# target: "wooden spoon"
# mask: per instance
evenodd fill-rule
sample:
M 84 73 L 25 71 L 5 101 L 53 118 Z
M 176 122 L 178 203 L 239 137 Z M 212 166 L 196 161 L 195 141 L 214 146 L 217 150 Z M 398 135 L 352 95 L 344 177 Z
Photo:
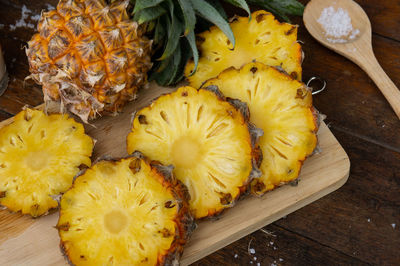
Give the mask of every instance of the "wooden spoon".
M 337 52 L 355 63 L 365 71 L 375 83 L 388 101 L 399 118 L 400 118 L 400 91 L 386 74 L 379 64 L 372 50 L 371 37 L 371 24 L 366 13 L 358 4 L 351 0 L 337 0 L 333 1 L 319 0 L 311 0 L 306 7 L 303 16 L 304 24 L 311 35 L 318 41 L 325 46 Z M 321 15 L 323 9 L 331 6 L 336 9 L 341 8 L 347 11 L 351 19 L 353 29 L 357 29 L 360 31 L 354 39 L 346 38 L 346 43 L 336 43 L 329 41 L 325 35 L 325 31 L 322 25 L 317 21 Z

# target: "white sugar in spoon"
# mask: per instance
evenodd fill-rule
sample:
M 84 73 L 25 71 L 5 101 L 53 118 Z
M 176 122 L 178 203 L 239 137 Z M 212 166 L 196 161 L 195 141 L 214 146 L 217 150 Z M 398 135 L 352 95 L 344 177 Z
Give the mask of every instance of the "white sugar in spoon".
M 337 0 L 333 1 L 319 0 L 311 0 L 307 5 L 304 11 L 303 18 L 306 28 L 313 37 L 322 44 L 347 58 L 355 63 L 365 71 L 375 83 L 390 104 L 397 116 L 400 118 L 400 91 L 383 70 L 376 59 L 372 49 L 371 34 L 371 24 L 366 13 L 358 4 L 351 0 Z M 354 39 L 349 40 L 344 43 L 332 43 L 325 35 L 325 31 L 322 25 L 317 21 L 321 15 L 322 11 L 331 6 L 336 9 L 341 8 L 347 11 L 351 19 L 353 28 L 360 31 Z

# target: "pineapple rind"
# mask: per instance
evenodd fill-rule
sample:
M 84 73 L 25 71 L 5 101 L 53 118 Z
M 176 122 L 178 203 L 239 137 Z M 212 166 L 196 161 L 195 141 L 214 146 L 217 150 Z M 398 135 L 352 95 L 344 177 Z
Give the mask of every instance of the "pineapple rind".
M 60 217 L 57 226 L 61 240 L 61 246 L 64 253 L 72 264 L 79 265 L 103 265 L 111 262 L 117 265 L 172 265 L 178 261 L 183 251 L 183 246 L 190 236 L 195 226 L 193 219 L 189 212 L 187 201 L 189 196 L 184 185 L 177 180 L 158 162 L 150 161 L 137 152 L 131 156 L 118 160 L 101 160 L 79 176 L 75 181 L 72 188 L 63 195 L 61 202 Z M 126 212 L 128 219 L 127 226 L 121 232 L 113 233 L 104 228 L 104 214 L 113 209 Z M 165 203 L 169 201 L 173 203 L 167 209 Z
M 175 164 L 174 175 L 187 186 L 191 196 L 190 207 L 194 215 L 198 219 L 216 215 L 226 208 L 233 206 L 237 198 L 245 191 L 248 184 L 256 171 L 255 155 L 252 144 L 252 136 L 249 132 L 246 117 L 230 103 L 226 102 L 222 94 L 218 95 L 212 90 L 199 90 L 189 87 L 181 87 L 175 92 L 160 97 L 149 106 L 139 111 L 133 120 L 132 131 L 127 138 L 127 148 L 129 154 L 136 150 L 164 164 Z M 198 143 L 199 151 L 195 151 L 196 147 L 189 151 L 181 150 L 183 156 L 191 157 L 192 153 L 201 154 L 194 158 L 195 163 L 191 165 L 177 164 L 174 145 L 182 139 L 186 139 L 190 142 Z
M 83 126 L 66 115 L 55 114 L 46 116 L 41 110 L 25 109 L 15 116 L 12 123 L 0 129 L 0 192 L 6 197 L 0 197 L 0 204 L 15 212 L 20 211 L 24 214 L 29 214 L 34 217 L 46 214 L 49 209 L 58 207 L 58 202 L 53 198 L 67 190 L 71 186 L 74 176 L 80 171 L 79 166 L 84 165 L 90 167 L 91 163 L 90 158 L 94 144 L 92 139 L 85 134 Z
M 300 44 L 297 41 L 297 26 L 277 21 L 271 13 L 261 10 L 253 13 L 250 22 L 248 17 L 235 17 L 233 21 L 230 25 L 234 34 L 236 42 L 234 49 L 222 31 L 216 26 L 211 27 L 209 31 L 198 34 L 198 44 L 201 55 L 196 72 L 191 76 L 194 65 L 193 60 L 189 61 L 185 68 L 185 74 L 191 86 L 198 88 L 207 80 L 215 77 L 221 72 L 231 66 L 238 68 L 247 63 L 254 61 L 261 62 L 268 65 L 281 67 L 294 78 L 301 80 L 301 71 L 302 53 Z
M 215 78 L 208 80 L 203 86 L 217 85 L 227 97 L 238 99 L 247 103 L 251 114 L 250 121 L 263 130 L 264 134 L 259 141 L 263 156 L 260 168 L 263 174 L 261 178 L 254 179 L 251 184 L 252 193 L 260 195 L 281 185 L 297 178 L 304 160 L 314 151 L 317 141 L 316 133 L 318 129 L 316 115 L 313 108 L 311 91 L 302 83 L 272 67 L 270 67 L 258 62 L 246 64 L 239 70 L 231 68 L 224 71 Z

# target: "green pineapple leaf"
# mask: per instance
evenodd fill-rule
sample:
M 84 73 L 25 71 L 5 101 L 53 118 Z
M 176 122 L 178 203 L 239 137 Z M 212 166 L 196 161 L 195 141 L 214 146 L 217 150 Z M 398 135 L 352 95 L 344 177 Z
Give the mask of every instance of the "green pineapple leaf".
M 194 10 L 192 4 L 190 0 L 178 0 L 178 3 L 179 1 L 183 13 L 185 24 L 185 29 L 184 34 L 185 36 L 189 34 L 192 30 L 193 32 L 196 22 L 196 18 Z
M 192 30 L 186 37 L 188 41 L 192 52 L 194 63 L 194 68 L 191 74 L 189 75 L 193 75 L 194 74 L 196 70 L 198 65 L 199 55 L 198 50 L 196 44 L 194 32 Z
M 135 13 L 139 11 L 150 7 L 154 7 L 159 5 L 160 3 L 164 1 L 165 0 L 136 0 L 135 3 L 133 13 Z
M 170 19 L 168 23 L 167 30 L 168 28 L 168 37 L 164 52 L 158 60 L 164 60 L 172 55 L 176 49 L 178 45 L 180 40 L 180 36 L 183 30 L 183 26 L 176 15 L 175 14 L 174 6 L 171 1 L 167 1 L 170 2 Z
M 288 22 L 290 22 L 290 18 L 286 15 L 296 15 L 301 16 L 303 13 L 304 9 L 304 5 L 299 2 L 295 0 L 249 0 L 247 1 L 251 4 L 257 5 L 272 12 L 273 13 Z
M 133 19 L 139 23 L 140 24 L 141 24 L 152 21 L 156 19 L 166 13 L 166 11 L 163 7 L 159 6 L 155 6 L 153 7 L 148 7 L 150 8 L 143 9 L 135 13 Z
M 201 16 L 214 24 L 221 29 L 233 45 L 234 47 L 235 45 L 235 39 L 232 31 L 229 24 L 218 12 L 214 7 L 205 1 L 203 0 L 191 0 L 191 1 L 196 12 Z
M 246 1 L 244 0 L 224 0 L 224 1 L 229 3 L 235 6 L 239 7 L 243 9 L 247 12 L 250 17 L 251 15 L 251 13 L 248 5 Z

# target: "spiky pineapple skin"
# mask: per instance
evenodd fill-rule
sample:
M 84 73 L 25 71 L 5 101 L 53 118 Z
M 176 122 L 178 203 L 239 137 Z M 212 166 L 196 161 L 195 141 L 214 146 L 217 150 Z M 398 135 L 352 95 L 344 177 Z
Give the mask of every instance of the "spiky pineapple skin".
M 91 166 L 90 158 L 94 143 L 92 139 L 85 134 L 83 126 L 66 115 L 55 114 L 46 116 L 41 110 L 25 109 L 14 117 L 12 123 L 0 129 L 0 204 L 15 212 L 21 211 L 22 214 L 28 214 L 34 217 L 46 214 L 51 209 L 59 207 L 56 198 L 71 186 L 74 177 L 80 170 L 81 166 Z
M 71 189 L 64 194 L 61 201 L 61 207 L 59 220 L 57 226 L 61 240 L 61 248 L 69 262 L 74 265 L 104 265 L 111 262 L 101 258 L 113 256 L 112 263 L 119 265 L 178 265 L 185 245 L 196 226 L 189 210 L 188 201 L 190 197 L 185 186 L 172 175 L 171 168 L 150 160 L 137 151 L 133 155 L 119 159 L 108 159 L 100 160 L 76 178 Z M 81 220 L 92 219 L 90 226 L 95 230 L 94 234 L 95 240 L 91 239 L 93 232 L 86 232 L 81 236 L 76 237 L 74 242 L 67 234 L 77 228 L 85 226 L 79 223 L 71 224 L 71 213 L 70 209 L 75 207 L 73 201 L 83 206 L 87 203 L 81 197 L 85 193 L 97 193 L 103 190 L 91 191 L 90 187 L 96 186 L 105 178 L 113 183 L 111 191 L 108 187 L 101 188 L 108 193 L 101 195 L 108 200 L 102 204 L 107 205 L 113 204 L 120 208 L 127 210 L 132 206 L 137 207 L 137 198 L 126 194 L 128 189 L 134 183 L 128 182 L 127 186 L 121 184 L 121 178 L 102 173 L 101 167 L 105 170 L 108 166 L 123 170 L 122 174 L 133 182 L 132 175 L 139 175 L 144 168 L 146 172 L 137 179 L 147 180 L 150 185 L 156 185 L 157 189 L 150 189 L 153 199 L 158 197 L 172 199 L 174 205 L 167 209 L 173 214 L 167 222 L 172 223 L 171 231 L 166 230 L 168 236 L 162 236 L 171 240 L 168 249 L 158 248 L 162 245 L 156 239 L 151 242 L 153 250 L 154 257 L 136 256 L 140 252 L 141 246 L 134 246 L 135 242 L 130 241 L 129 246 L 134 249 L 134 254 L 126 253 L 119 257 L 114 251 L 125 251 L 124 242 L 118 240 L 125 239 L 129 242 L 130 237 L 139 241 L 149 240 L 140 238 L 140 234 L 146 234 L 151 229 L 141 228 L 141 230 L 112 235 L 103 228 L 102 222 L 96 221 L 97 217 L 85 216 L 86 212 L 73 213 L 72 217 L 84 216 Z M 91 244 L 105 248 L 100 253 L 93 255 L 95 251 L 91 250 L 88 255 L 86 246 Z M 116 197 L 126 197 L 127 201 L 124 205 L 116 205 Z M 147 222 L 156 224 L 164 222 L 156 215 Z M 131 214 L 131 226 L 135 219 L 142 219 L 141 215 Z M 167 234 L 160 231 L 146 237 L 151 238 L 155 234 Z M 105 208 L 99 208 L 96 213 L 102 212 Z M 118 196 L 112 195 L 114 187 Z M 87 243 L 82 245 L 78 242 L 82 240 Z
M 117 1 L 107 6 L 103 0 L 62 0 L 57 4 L 57 9 L 43 13 L 37 27 L 38 31 L 29 42 L 26 51 L 30 67 L 31 77 L 39 84 L 43 86 L 45 103 L 51 100 L 60 102 L 75 114 L 80 116 L 84 121 L 94 118 L 99 114 L 108 113 L 114 114 L 122 109 L 125 103 L 135 98 L 136 91 L 145 84 L 147 79 L 146 73 L 152 66 L 150 57 L 151 43 L 142 33 L 137 23 L 130 21 L 126 12 L 128 1 Z
M 295 79 L 301 80 L 302 68 L 301 70 L 302 56 L 301 45 L 297 41 L 297 26 L 286 23 L 281 23 L 270 13 L 263 10 L 260 10 L 252 13 L 251 21 L 248 17 L 234 17 L 230 25 L 234 34 L 236 43 L 234 49 L 230 42 L 221 30 L 215 26 L 211 27 L 209 31 L 206 31 L 197 35 L 197 43 L 201 54 L 196 72 L 192 75 L 195 65 L 193 60 L 189 61 L 185 68 L 185 74 L 191 86 L 198 88 L 207 80 L 215 77 L 224 70 L 232 66 L 236 68 L 241 68 L 244 64 L 256 61 L 272 66 L 279 66 Z
M 128 154 L 136 150 L 141 151 L 147 156 L 159 161 L 164 164 L 171 164 L 175 166 L 174 170 L 175 176 L 188 187 L 191 196 L 190 207 L 196 219 L 216 216 L 226 209 L 233 206 L 238 198 L 247 190 L 249 182 L 258 174 L 257 164 L 261 158 L 257 144 L 259 130 L 248 125 L 248 110 L 246 105 L 242 103 L 229 103 L 214 85 L 206 89 L 197 90 L 191 87 L 181 87 L 177 91 L 160 97 L 149 106 L 137 112 L 132 124 L 132 131 L 127 138 L 127 144 Z M 175 148 L 188 139 L 189 144 L 183 148 Z M 182 163 L 187 157 L 189 162 Z M 225 171 L 231 172 L 228 175 Z M 193 147 L 191 143 L 196 143 Z
M 310 90 L 302 83 L 273 67 L 267 66 L 258 62 L 245 64 L 241 69 L 230 68 L 222 72 L 215 78 L 208 80 L 203 86 L 217 85 L 226 96 L 239 99 L 247 103 L 251 114 L 250 121 L 265 131 L 259 142 L 264 159 L 259 167 L 263 174 L 260 178 L 252 180 L 251 187 L 251 192 L 256 195 L 261 195 L 279 186 L 294 180 L 299 176 L 304 160 L 313 153 L 317 144 L 317 113 L 312 104 L 312 95 Z

